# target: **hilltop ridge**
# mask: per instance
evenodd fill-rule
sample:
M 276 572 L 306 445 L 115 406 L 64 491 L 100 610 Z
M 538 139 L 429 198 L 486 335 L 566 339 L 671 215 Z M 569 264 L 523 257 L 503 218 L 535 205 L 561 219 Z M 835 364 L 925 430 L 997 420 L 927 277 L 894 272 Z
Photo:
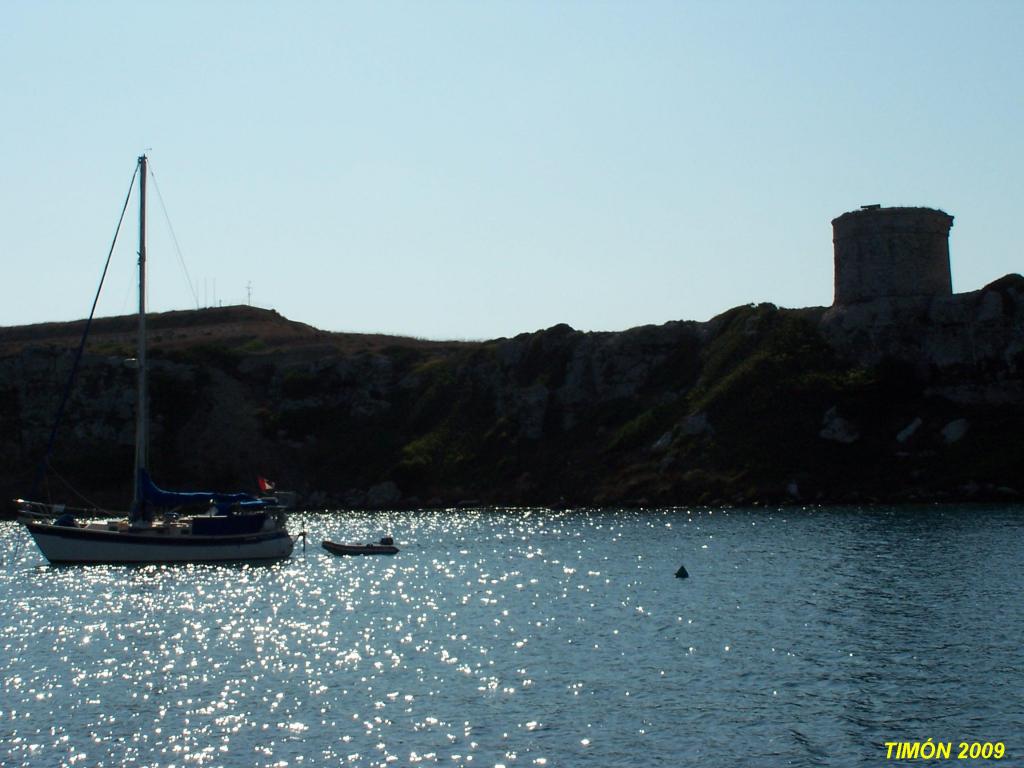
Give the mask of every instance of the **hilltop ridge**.
M 449 506 L 467 500 L 499 505 L 742 504 L 1020 498 L 1024 417 L 1024 277 L 1011 274 L 978 291 L 950 296 L 883 298 L 848 306 L 791 310 L 767 304 L 736 307 L 706 322 L 676 321 L 615 332 L 581 332 L 563 324 L 503 340 L 444 342 L 377 335 L 324 332 L 264 309 L 233 307 L 152 315 L 152 464 L 154 475 L 164 487 L 252 487 L 258 473 L 300 492 L 309 507 Z M 122 364 L 134 341 L 134 317 L 98 319 L 52 463 L 60 477 L 49 484 L 51 498 L 73 502 L 80 496 L 114 506 L 129 497 L 134 393 L 131 370 Z M 24 494 L 42 451 L 82 323 L 0 328 L 0 489 L 9 497 Z
M 171 349 L 213 344 L 236 349 L 257 341 L 260 351 L 314 349 L 347 352 L 378 349 L 396 344 L 413 347 L 447 346 L 466 343 L 430 340 L 381 334 L 324 331 L 303 323 L 287 319 L 274 310 L 244 305 L 147 313 L 149 345 L 155 349 Z M 78 347 L 86 320 L 51 322 L 19 326 L 0 327 L 0 355 L 15 353 L 28 346 Z M 90 346 L 94 348 L 124 346 L 129 349 L 135 347 L 138 321 L 137 314 L 94 318 L 90 332 Z

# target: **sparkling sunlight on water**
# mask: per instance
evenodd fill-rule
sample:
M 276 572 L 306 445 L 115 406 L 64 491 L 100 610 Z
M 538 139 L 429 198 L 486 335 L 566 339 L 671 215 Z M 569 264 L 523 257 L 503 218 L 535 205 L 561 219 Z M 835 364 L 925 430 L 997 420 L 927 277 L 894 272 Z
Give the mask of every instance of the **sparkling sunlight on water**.
M 276 565 L 50 567 L 16 523 L 2 524 L 0 761 L 6 766 L 397 766 L 878 765 L 887 740 L 985 738 L 1006 741 L 1010 756 L 1024 752 L 1022 709 L 1024 610 L 1017 593 L 1024 557 L 1024 526 L 1016 509 L 920 509 L 567 512 L 528 510 L 309 515 L 309 550 Z M 326 554 L 318 542 L 373 540 L 390 533 L 402 549 L 396 557 L 345 558 Z M 692 578 L 673 577 L 684 564 Z

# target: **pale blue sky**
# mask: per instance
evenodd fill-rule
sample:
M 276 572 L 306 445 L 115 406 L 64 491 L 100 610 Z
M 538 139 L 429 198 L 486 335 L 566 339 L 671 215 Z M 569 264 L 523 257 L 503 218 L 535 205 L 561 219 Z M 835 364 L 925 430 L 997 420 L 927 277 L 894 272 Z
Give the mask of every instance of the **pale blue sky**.
M 146 147 L 200 303 L 243 303 L 251 280 L 253 303 L 322 328 L 448 338 L 504 337 L 564 322 L 586 330 L 611 330 L 678 319 L 705 319 L 740 303 L 767 301 L 790 307 L 830 304 L 832 296 L 831 218 L 866 203 L 938 206 L 957 217 L 951 237 L 954 290 L 969 291 L 1022 266 L 1019 221 L 1024 205 L 1024 2 L 768 2 L 124 2 L 7 2 L 0 5 L 0 248 L 6 288 L 0 310 L 2 326 L 85 316 L 136 157 Z M 194 306 L 155 195 L 150 210 L 151 309 L 162 310 Z M 131 312 L 134 218 L 100 306 L 101 315 Z

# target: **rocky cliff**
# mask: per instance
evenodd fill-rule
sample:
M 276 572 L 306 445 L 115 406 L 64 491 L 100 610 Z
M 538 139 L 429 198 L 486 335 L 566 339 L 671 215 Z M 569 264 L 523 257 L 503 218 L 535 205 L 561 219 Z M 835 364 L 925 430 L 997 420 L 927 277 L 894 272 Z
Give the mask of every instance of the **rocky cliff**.
M 737 307 L 705 323 L 673 322 L 615 333 L 583 333 L 563 325 L 509 339 L 454 343 L 322 332 L 267 311 L 240 307 L 152 316 L 152 469 L 165 487 L 253 487 L 257 473 L 298 491 L 310 506 L 406 506 L 458 504 L 705 504 L 1014 498 L 1023 487 L 1024 450 L 1018 444 L 1024 421 L 1024 278 L 1012 274 L 977 292 L 932 299 L 887 299 L 840 307 L 788 310 L 769 305 Z M 96 323 L 42 491 L 57 500 L 121 504 L 130 494 L 135 372 L 124 360 L 131 355 L 132 318 L 113 318 Z M 73 357 L 81 323 L 0 329 L 0 492 L 9 497 L 28 494 Z

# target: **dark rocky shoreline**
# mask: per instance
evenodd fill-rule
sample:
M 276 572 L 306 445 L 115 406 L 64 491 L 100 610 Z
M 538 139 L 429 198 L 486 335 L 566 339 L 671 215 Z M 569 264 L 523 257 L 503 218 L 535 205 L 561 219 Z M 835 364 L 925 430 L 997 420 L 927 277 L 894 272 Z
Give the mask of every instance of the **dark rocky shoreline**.
M 705 323 L 674 322 L 613 333 L 584 333 L 562 325 L 508 339 L 445 343 L 392 337 L 325 333 L 256 308 L 236 307 L 154 315 L 152 352 L 153 472 L 164 487 L 253 487 L 257 473 L 298 491 L 308 508 L 453 506 L 470 500 L 486 505 L 568 506 L 913 502 L 1019 499 L 1024 488 L 1024 278 L 1012 274 L 977 292 L 942 297 L 882 299 L 842 307 L 789 310 L 767 305 L 737 307 Z M 129 317 L 101 320 L 90 341 L 48 478 L 47 493 L 56 501 L 122 505 L 129 496 L 134 404 Z M 27 495 L 70 365 L 79 323 L 0 329 L 0 489 L 6 498 Z

